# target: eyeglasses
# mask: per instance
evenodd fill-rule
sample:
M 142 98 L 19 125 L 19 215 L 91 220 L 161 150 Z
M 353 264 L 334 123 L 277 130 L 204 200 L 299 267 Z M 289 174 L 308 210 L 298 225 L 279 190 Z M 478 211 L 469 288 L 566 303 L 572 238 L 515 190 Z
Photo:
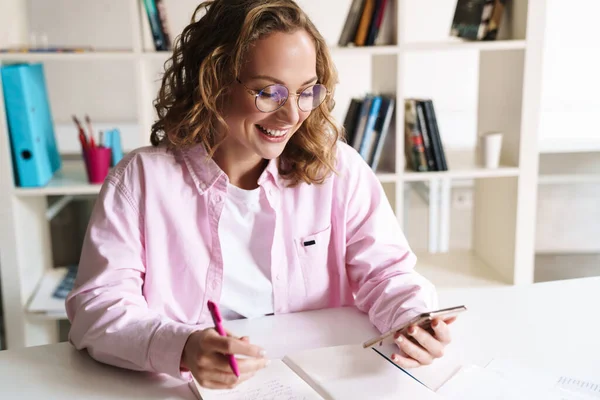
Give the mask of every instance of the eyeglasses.
M 249 93 L 255 97 L 255 105 L 259 111 L 267 113 L 276 111 L 284 105 L 290 95 L 297 97 L 298 108 L 305 112 L 309 112 L 317 108 L 324 100 L 330 94 L 325 86 L 321 84 L 317 84 L 307 87 L 298 94 L 289 92 L 289 90 L 286 86 L 278 84 L 272 84 L 260 90 L 253 90 L 244 85 L 239 78 L 235 78 Z

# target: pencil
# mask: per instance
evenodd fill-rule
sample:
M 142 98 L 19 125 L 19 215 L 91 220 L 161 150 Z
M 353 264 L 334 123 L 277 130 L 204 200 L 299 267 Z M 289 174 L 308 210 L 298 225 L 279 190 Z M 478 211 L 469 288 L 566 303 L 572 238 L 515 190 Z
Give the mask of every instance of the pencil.
M 90 138 L 92 138 L 89 140 L 93 141 L 94 133 L 93 135 L 93 130 L 90 117 L 86 114 L 85 116 L 85 120 L 88 126 Z

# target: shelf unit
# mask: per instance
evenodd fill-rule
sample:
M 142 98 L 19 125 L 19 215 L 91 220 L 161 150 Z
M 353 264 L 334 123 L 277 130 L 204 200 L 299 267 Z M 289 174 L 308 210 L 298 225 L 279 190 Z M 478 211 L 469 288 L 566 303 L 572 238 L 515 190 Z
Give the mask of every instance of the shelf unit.
M 543 36 L 545 27 L 545 0 L 516 1 L 503 23 L 506 28 L 499 40 L 491 42 L 465 42 L 454 39 L 416 42 L 407 41 L 407 13 L 416 0 L 393 0 L 388 11 L 392 15 L 391 44 L 369 47 L 330 48 L 340 71 L 338 121 L 345 113 L 344 102 L 367 91 L 394 94 L 398 100 L 390 139 L 395 147 L 377 175 L 385 188 L 399 221 L 403 224 L 404 194 L 407 184 L 426 181 L 433 188 L 447 187 L 454 179 L 475 179 L 474 249 L 470 252 L 451 251 L 445 254 L 419 254 L 418 270 L 440 287 L 477 287 L 528 283 L 533 282 L 534 222 L 537 178 L 537 137 Z M 403 130 L 405 89 L 407 56 L 419 52 L 444 52 L 469 50 L 479 52 L 479 73 L 477 131 L 500 130 L 505 133 L 500 168 L 491 170 L 476 166 L 473 149 L 463 152 L 448 151 L 450 172 L 417 173 L 405 170 Z M 7 343 L 10 348 L 50 343 L 57 340 L 56 314 L 45 318 L 26 312 L 27 304 L 53 269 L 47 213 L 47 196 L 80 196 L 97 194 L 101 186 L 87 184 L 81 163 L 65 162 L 62 170 L 43 188 L 14 188 L 3 99 L 0 94 L 0 211 L 3 223 L 0 232 L 0 265 Z M 16 61 L 35 62 L 88 62 L 118 60 L 131 62 L 136 78 L 137 111 L 135 116 L 141 144 L 147 144 L 154 113 L 151 105 L 158 84 L 154 81 L 157 65 L 168 59 L 168 53 L 147 51 L 151 42 L 144 10 L 139 0 L 127 0 L 131 16 L 132 49 L 125 51 L 104 51 L 68 54 L 26 53 L 0 53 L 0 64 Z M 1 18 L 24 23 L 11 25 L 14 43 L 26 42 L 26 0 L 8 0 L 14 14 Z M 315 6 L 319 0 L 301 0 L 299 5 L 312 4 L 307 11 L 319 29 L 329 34 L 329 13 Z M 342 68 L 348 60 L 369 66 L 370 74 L 343 75 Z M 354 91 L 348 89 L 355 75 L 361 82 Z M 340 30 L 326 37 L 330 43 L 336 43 Z

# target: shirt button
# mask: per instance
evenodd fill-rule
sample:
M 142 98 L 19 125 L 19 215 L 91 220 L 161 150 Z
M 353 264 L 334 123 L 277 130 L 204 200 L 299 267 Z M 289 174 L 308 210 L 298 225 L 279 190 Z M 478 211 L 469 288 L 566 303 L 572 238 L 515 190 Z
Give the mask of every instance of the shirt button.
M 223 197 L 221 195 L 217 195 L 215 198 L 215 202 L 217 203 L 221 203 L 223 201 Z
M 206 189 L 206 185 L 204 183 L 200 183 L 199 186 L 200 189 L 204 190 Z

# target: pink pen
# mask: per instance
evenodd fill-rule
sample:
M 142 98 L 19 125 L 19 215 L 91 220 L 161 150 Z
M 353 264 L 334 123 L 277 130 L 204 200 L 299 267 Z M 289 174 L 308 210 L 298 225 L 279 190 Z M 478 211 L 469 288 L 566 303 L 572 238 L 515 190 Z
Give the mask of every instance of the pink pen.
M 207 304 L 209 310 L 213 319 L 215 326 L 215 328 L 221 336 L 226 337 L 227 335 L 222 325 L 222 320 L 220 312 L 217 305 L 213 302 L 210 299 Z M 240 376 L 237 363 L 233 354 L 229 354 L 229 363 L 234 374 L 238 377 Z

